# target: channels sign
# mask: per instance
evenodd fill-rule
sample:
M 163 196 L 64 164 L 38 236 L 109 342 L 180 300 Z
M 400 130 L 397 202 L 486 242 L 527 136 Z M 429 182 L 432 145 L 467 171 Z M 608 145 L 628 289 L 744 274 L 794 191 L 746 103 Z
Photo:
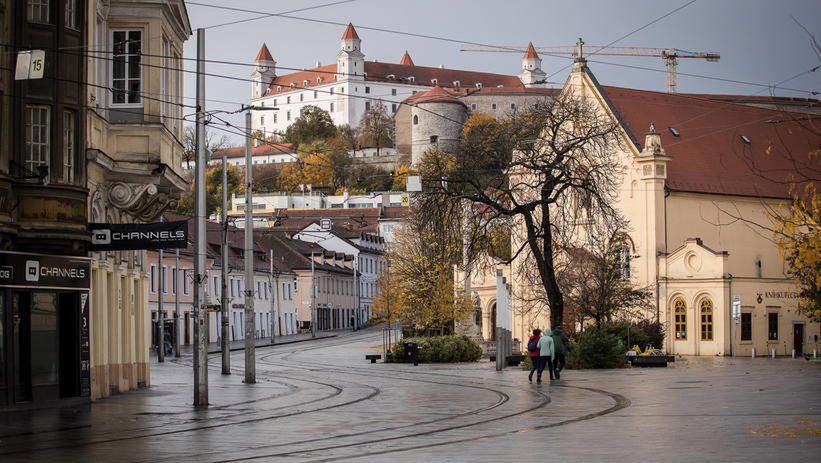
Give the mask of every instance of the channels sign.
M 120 250 L 135 250 L 181 248 L 187 247 L 188 241 L 188 221 L 174 221 L 148 224 L 123 224 L 91 223 L 87 226 L 91 234 L 91 249 L 97 251 Z
M 12 252 L 0 252 L 0 287 L 26 287 L 66 289 L 88 289 L 90 285 L 90 259 L 85 257 L 72 257 Z

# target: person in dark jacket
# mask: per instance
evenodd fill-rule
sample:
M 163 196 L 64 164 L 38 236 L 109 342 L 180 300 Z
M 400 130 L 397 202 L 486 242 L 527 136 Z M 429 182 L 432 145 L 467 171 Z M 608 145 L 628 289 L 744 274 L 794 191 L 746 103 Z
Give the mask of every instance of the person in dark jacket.
M 560 327 L 556 327 L 552 332 L 552 338 L 554 342 L 554 350 L 555 355 L 553 364 L 554 368 L 555 378 L 560 379 L 560 372 L 565 368 L 565 358 L 570 340 L 568 338 Z
M 532 382 L 534 372 L 543 370 L 543 366 L 541 366 L 542 360 L 538 347 L 538 343 L 541 337 L 541 329 L 534 329 L 527 343 L 528 352 L 532 365 L 529 375 L 529 381 Z

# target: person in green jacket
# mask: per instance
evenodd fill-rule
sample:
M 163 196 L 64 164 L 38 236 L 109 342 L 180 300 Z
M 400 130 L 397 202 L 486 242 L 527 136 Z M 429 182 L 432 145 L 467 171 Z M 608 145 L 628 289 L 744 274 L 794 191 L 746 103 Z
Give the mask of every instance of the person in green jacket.
M 554 344 L 554 360 L 553 362 L 555 379 L 560 379 L 560 372 L 565 368 L 565 358 L 568 349 L 569 339 L 560 327 L 556 327 L 552 332 L 552 336 Z
M 549 332 L 547 334 L 539 339 L 538 346 L 541 361 L 537 373 L 537 383 L 541 383 L 542 372 L 546 366 L 548 368 L 550 379 L 554 380 L 554 370 L 552 360 L 554 353 L 554 342 L 552 337 Z

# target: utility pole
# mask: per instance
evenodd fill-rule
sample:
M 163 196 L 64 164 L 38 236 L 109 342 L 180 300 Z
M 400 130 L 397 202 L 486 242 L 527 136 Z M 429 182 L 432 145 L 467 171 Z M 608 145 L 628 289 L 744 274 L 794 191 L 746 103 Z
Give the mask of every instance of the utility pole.
M 158 337 L 157 335 L 158 343 L 158 363 L 163 363 L 165 359 L 164 338 L 164 309 L 163 304 L 164 300 L 165 284 L 164 253 L 163 249 L 159 249 L 158 256 L 159 277 L 158 294 Z M 162 224 L 163 218 L 161 215 L 160 221 Z
M 354 256 L 354 261 L 353 265 L 354 269 L 354 292 L 355 318 L 354 316 L 355 321 L 354 330 L 359 330 L 361 326 L 360 315 L 360 308 L 359 285 L 359 281 L 361 281 L 361 276 L 358 280 L 358 264 L 359 256 L 358 254 Z
M 205 81 L 204 77 L 205 69 L 204 63 L 205 53 L 205 31 L 202 27 L 197 32 L 196 98 L 196 133 L 195 214 L 196 221 L 195 254 L 194 333 L 194 405 L 198 407 L 208 407 L 208 364 L 207 360 L 208 334 L 206 329 L 205 318 L 207 314 L 205 301 L 204 284 L 206 249 L 206 207 L 205 174 L 206 155 L 205 150 Z
M 231 375 L 230 366 L 230 329 L 229 302 L 227 290 L 229 270 L 227 238 L 228 231 L 227 210 L 227 192 L 228 188 L 227 175 L 227 157 L 223 155 L 222 162 L 222 202 L 221 225 L 221 281 L 220 304 L 221 332 L 221 339 L 222 375 Z
M 179 282 L 180 264 L 180 258 L 179 247 L 175 251 L 175 264 L 174 281 L 172 285 L 175 294 L 174 327 L 174 335 L 173 339 L 174 355 L 177 358 L 181 357 L 179 348 L 180 326 L 180 305 L 179 296 L 180 286 Z M 185 284 L 185 280 L 183 278 L 183 284 Z
M 316 325 L 317 321 L 316 306 L 316 296 L 315 277 L 314 253 L 312 250 L 311 255 L 311 332 L 312 338 L 316 338 Z
M 245 299 L 244 303 L 245 321 L 245 383 L 250 384 L 255 383 L 255 324 L 254 301 L 254 266 L 253 243 L 253 221 L 252 212 L 253 208 L 252 187 L 251 123 L 251 110 L 246 110 L 245 115 L 246 128 L 245 171 L 245 220 L 244 235 L 245 241 L 243 254 L 245 274 Z
M 271 303 L 270 308 L 272 319 L 272 323 L 270 327 L 271 333 L 271 343 L 275 344 L 275 335 L 276 330 L 279 325 L 277 315 L 276 305 L 278 302 L 277 294 L 278 290 L 278 281 L 274 276 L 273 249 L 269 249 L 269 258 L 270 268 L 269 283 L 270 293 L 269 295 Z

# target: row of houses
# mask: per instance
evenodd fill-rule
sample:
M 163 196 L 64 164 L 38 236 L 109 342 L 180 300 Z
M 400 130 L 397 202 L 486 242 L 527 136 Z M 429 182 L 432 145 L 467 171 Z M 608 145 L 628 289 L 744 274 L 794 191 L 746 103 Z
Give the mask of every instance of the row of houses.
M 292 221 L 275 229 L 255 229 L 253 256 L 244 255 L 244 231 L 231 225 L 207 222 L 207 253 L 205 279 L 206 304 L 218 306 L 227 301 L 231 341 L 245 339 L 245 258 L 253 258 L 253 283 L 255 338 L 287 336 L 310 330 L 313 322 L 319 330 L 350 329 L 368 324 L 373 314 L 373 302 L 377 295 L 379 278 L 387 269 L 385 238 L 375 234 L 354 230 L 328 221 Z M 191 344 L 193 333 L 193 246 L 189 244 L 187 248 L 163 253 L 161 262 L 159 251 L 148 251 L 147 267 L 149 276 L 148 295 L 152 324 L 152 345 L 156 347 L 159 331 L 159 311 L 162 307 L 167 342 L 172 345 L 176 338 L 181 346 Z M 208 321 L 209 341 L 219 342 L 221 334 L 219 312 L 209 312 Z M 189 220 L 189 230 L 194 228 L 193 219 L 165 213 L 166 221 Z M 221 260 L 223 241 L 227 249 L 227 262 Z M 223 282 L 222 275 L 224 265 L 227 269 L 227 279 Z

